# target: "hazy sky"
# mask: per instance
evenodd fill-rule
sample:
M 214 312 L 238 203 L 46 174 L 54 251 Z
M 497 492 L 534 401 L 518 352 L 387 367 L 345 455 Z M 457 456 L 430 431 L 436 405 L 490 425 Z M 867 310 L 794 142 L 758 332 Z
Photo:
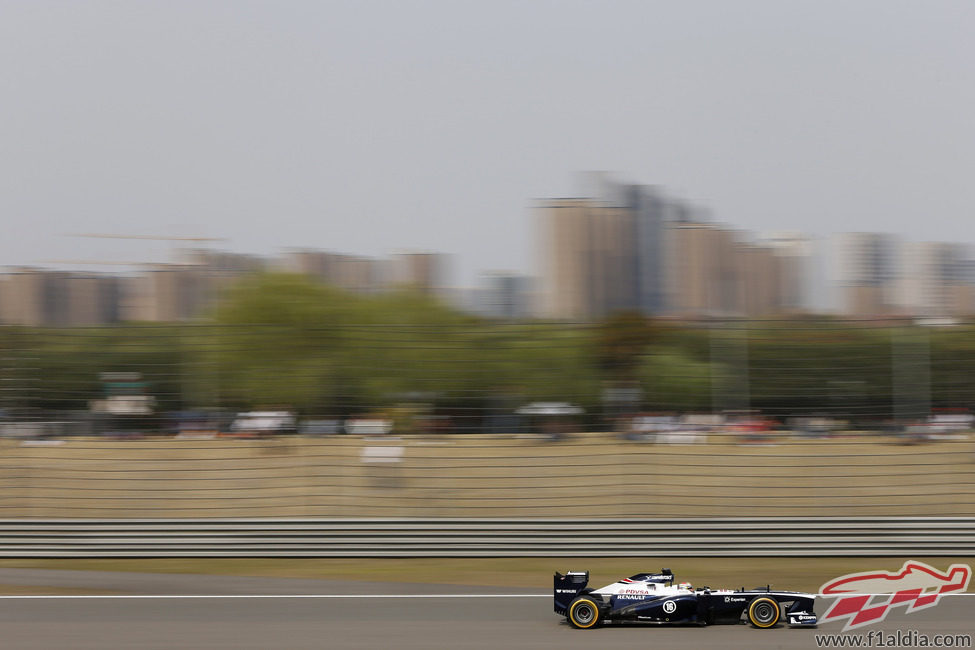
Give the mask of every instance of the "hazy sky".
M 708 208 L 714 218 L 751 230 L 888 230 L 919 239 L 975 241 L 975 2 L 814 0 L 626 2 L 491 1 L 189 2 L 0 0 L 0 215 L 0 264 L 34 264 L 53 259 L 164 259 L 166 244 L 71 238 L 67 232 L 226 236 L 225 248 L 268 255 L 296 245 L 380 256 L 404 248 L 456 253 L 458 281 L 469 283 L 478 269 L 531 270 L 534 246 L 530 199 L 573 194 L 573 172 L 593 169 L 618 171 L 624 179 L 653 184 Z

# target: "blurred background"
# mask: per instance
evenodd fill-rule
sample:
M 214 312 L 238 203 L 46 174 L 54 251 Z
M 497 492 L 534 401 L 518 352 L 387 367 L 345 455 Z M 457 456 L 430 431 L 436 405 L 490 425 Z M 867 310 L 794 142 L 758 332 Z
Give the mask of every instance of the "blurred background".
M 975 252 L 971 249 L 973 101 L 971 3 L 807 2 L 539 2 L 9 3 L 0 8 L 0 72 L 5 80 L 0 164 L 0 518 L 319 517 L 975 516 Z
M 6 517 L 486 516 L 971 515 L 975 509 L 973 426 L 975 402 L 975 329 L 967 302 L 975 290 L 961 244 L 899 247 L 886 234 L 841 234 L 832 242 L 846 276 L 825 287 L 843 298 L 836 311 L 814 310 L 807 287 L 822 282 L 814 246 L 797 235 L 747 243 L 745 233 L 686 218 L 685 210 L 644 186 L 609 184 L 614 196 L 543 201 L 535 210 L 537 244 L 546 263 L 541 278 L 490 275 L 465 308 L 445 286 L 442 255 L 415 252 L 380 260 L 306 249 L 270 259 L 205 249 L 187 250 L 181 263 L 151 265 L 134 275 L 19 269 L 0 280 L 0 380 L 1 509 Z

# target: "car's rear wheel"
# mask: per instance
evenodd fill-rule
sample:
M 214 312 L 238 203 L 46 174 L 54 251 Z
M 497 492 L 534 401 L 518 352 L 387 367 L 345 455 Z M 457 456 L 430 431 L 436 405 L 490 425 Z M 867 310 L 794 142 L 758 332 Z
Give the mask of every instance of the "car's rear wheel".
M 773 627 L 778 623 L 780 616 L 780 608 L 777 602 L 773 598 L 765 597 L 758 597 L 751 602 L 748 608 L 748 617 L 749 621 L 754 627 L 761 628 L 769 628 Z
M 599 621 L 599 608 L 596 602 L 590 597 L 580 597 L 574 601 L 570 605 L 567 618 L 572 626 L 579 629 L 587 629 L 596 626 Z

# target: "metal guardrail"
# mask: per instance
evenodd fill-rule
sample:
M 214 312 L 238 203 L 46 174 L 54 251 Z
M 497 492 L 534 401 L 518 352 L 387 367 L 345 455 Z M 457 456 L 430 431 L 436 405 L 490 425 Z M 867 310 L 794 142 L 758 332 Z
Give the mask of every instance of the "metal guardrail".
M 121 557 L 452 557 L 565 556 L 631 557 L 636 556 L 809 556 L 904 555 L 927 556 L 975 555 L 975 518 L 902 517 L 832 518 L 597 519 L 486 519 L 464 518 L 422 519 L 88 519 L 0 520 L 0 557 L 65 557 L 88 558 Z

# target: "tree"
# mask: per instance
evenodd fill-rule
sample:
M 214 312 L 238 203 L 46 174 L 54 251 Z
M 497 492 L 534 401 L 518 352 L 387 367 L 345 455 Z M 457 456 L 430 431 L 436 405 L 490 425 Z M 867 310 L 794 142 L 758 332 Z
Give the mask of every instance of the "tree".
M 224 401 L 241 406 L 291 407 L 310 411 L 329 398 L 337 380 L 337 358 L 343 346 L 343 325 L 355 317 L 358 307 L 356 298 L 338 290 L 312 281 L 303 276 L 279 273 L 266 273 L 249 277 L 232 287 L 220 303 L 215 314 L 216 336 L 210 337 L 217 376 L 213 378 Z
M 624 311 L 612 315 L 599 326 L 596 335 L 596 356 L 600 369 L 611 379 L 629 380 L 634 378 L 635 370 L 639 366 L 642 353 L 657 337 L 656 330 L 651 321 L 638 312 Z

